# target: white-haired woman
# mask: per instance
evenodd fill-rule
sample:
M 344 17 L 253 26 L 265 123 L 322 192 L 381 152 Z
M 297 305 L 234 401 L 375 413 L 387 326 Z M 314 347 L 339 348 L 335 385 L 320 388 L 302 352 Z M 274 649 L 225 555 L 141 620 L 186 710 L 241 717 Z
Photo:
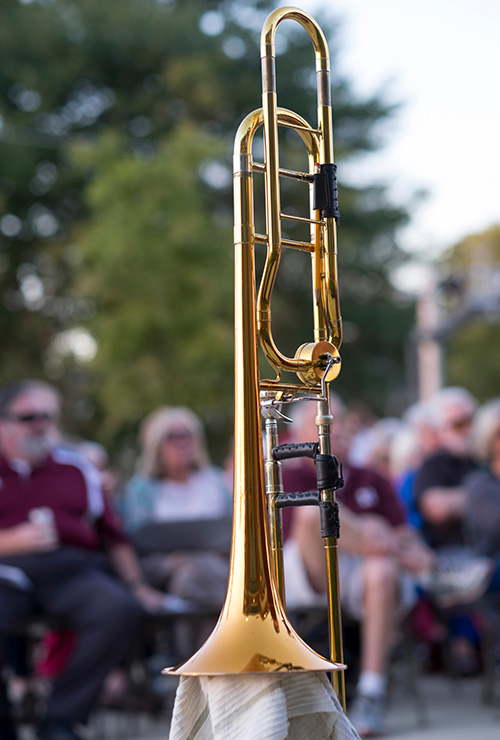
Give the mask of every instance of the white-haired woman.
M 227 487 L 223 471 L 210 464 L 202 423 L 192 411 L 183 407 L 161 407 L 149 415 L 142 424 L 140 438 L 142 450 L 137 473 L 127 484 L 123 502 L 123 514 L 128 531 L 132 533 L 144 524 L 189 521 L 222 519 L 231 515 L 232 497 Z M 227 584 L 228 560 L 218 553 L 204 551 L 176 552 L 158 552 L 145 556 L 142 561 L 143 570 L 150 583 L 177 596 L 207 605 L 208 601 L 222 603 Z

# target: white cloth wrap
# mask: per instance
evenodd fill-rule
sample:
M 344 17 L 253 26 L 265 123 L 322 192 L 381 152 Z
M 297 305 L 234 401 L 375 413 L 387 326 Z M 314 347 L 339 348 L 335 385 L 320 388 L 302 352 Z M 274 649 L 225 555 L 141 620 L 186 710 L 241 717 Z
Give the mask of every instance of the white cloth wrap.
M 239 676 L 191 677 L 182 677 L 177 691 L 170 731 L 170 740 L 359 740 L 358 734 L 345 715 L 331 685 L 324 674 L 311 672 L 285 675 L 263 674 Z

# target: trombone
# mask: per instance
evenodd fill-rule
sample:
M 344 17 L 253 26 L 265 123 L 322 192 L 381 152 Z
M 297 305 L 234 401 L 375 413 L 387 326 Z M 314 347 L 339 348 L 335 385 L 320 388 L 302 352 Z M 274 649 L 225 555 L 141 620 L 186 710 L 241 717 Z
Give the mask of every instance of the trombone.
M 263 81 L 262 107 L 247 115 L 238 128 L 234 149 L 235 337 L 235 425 L 234 514 L 230 574 L 225 603 L 214 631 L 195 655 L 170 672 L 180 675 L 210 675 L 269 672 L 332 671 L 334 687 L 345 706 L 337 561 L 338 513 L 334 490 L 342 484 L 335 458 L 331 453 L 329 384 L 340 372 L 339 348 L 342 336 L 336 262 L 336 221 L 338 217 L 336 174 L 333 151 L 328 47 L 323 33 L 312 17 L 297 8 L 284 7 L 269 14 L 261 34 L 262 77 Z M 327 565 L 331 661 L 317 654 L 296 634 L 285 613 L 281 520 L 282 506 L 319 504 Z M 271 326 L 271 298 L 283 248 L 298 249 L 311 254 L 314 334 L 313 341 L 302 344 L 293 357 L 286 357 L 276 346 Z M 275 36 L 278 25 L 286 18 L 298 22 L 309 33 L 316 55 L 318 114 L 317 127 L 311 127 L 300 115 L 277 106 L 275 66 Z M 318 442 L 296 446 L 278 445 L 278 419 L 283 417 L 281 404 L 296 401 L 317 403 Z M 315 459 L 318 477 L 318 491 L 312 493 L 307 502 L 284 494 L 281 479 L 281 459 L 305 454 Z M 299 172 L 281 169 L 278 159 L 278 127 L 292 128 L 298 133 L 307 150 L 309 172 Z M 280 211 L 280 177 L 292 178 L 308 186 L 310 218 L 290 217 Z M 264 172 L 266 201 L 266 234 L 255 233 L 253 173 Z M 282 221 L 292 218 L 310 224 L 310 240 L 305 242 L 282 238 Z M 252 145 L 256 133 L 262 126 L 264 134 L 265 163 L 253 162 Z M 257 344 L 276 373 L 274 380 L 261 380 L 259 375 Z M 268 248 L 258 292 L 256 288 L 255 249 L 261 243 Z M 283 372 L 296 374 L 298 382 L 284 382 Z M 265 460 L 262 451 L 262 416 L 265 421 Z

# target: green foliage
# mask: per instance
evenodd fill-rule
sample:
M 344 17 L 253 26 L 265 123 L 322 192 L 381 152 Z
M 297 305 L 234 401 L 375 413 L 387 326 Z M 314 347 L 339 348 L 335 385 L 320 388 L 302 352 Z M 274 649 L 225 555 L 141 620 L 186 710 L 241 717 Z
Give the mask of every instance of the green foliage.
M 206 193 L 192 165 L 214 155 L 214 142 L 208 137 L 194 137 L 192 125 L 184 124 L 169 135 L 154 158 L 138 158 L 131 153 L 124 152 L 116 136 L 105 136 L 89 152 L 84 148 L 75 149 L 75 158 L 81 165 L 92 166 L 96 175 L 86 191 L 86 202 L 93 219 L 82 224 L 76 242 L 83 256 L 74 290 L 93 302 L 97 309 L 90 326 L 100 348 L 93 369 L 100 379 L 97 395 L 100 404 L 106 411 L 100 433 L 110 439 L 119 430 L 133 429 L 144 413 L 162 403 L 193 405 L 206 416 L 221 403 L 230 408 L 232 392 L 232 266 L 229 257 L 230 229 L 217 223 L 208 209 Z
M 204 0 L 40 0 L 29 3 L 3 0 L 0 28 L 0 282 L 3 298 L 0 308 L 0 328 L 4 359 L 0 380 L 26 375 L 47 375 L 58 383 L 68 399 L 72 429 L 114 445 L 134 431 L 145 413 L 160 403 L 186 403 L 203 415 L 213 433 L 229 437 L 232 397 L 232 251 L 231 156 L 233 135 L 241 118 L 260 103 L 259 30 L 273 3 L 263 0 L 208 3 Z M 342 312 L 347 324 L 344 366 L 337 388 L 347 399 L 362 399 L 381 412 L 402 376 L 403 346 L 411 314 L 410 308 L 397 305 L 389 273 L 405 258 L 396 242 L 397 229 L 408 218 L 404 208 L 389 205 L 383 186 L 359 188 L 344 186 L 340 190 L 339 266 Z M 331 17 L 317 18 L 331 38 L 335 141 L 341 183 L 343 160 L 380 147 L 382 124 L 395 111 L 380 99 L 355 100 L 347 82 L 336 76 L 336 26 Z M 308 35 L 296 24 L 284 23 L 279 32 L 278 84 L 279 102 L 315 122 L 314 54 Z M 310 306 L 309 267 L 286 257 L 273 306 L 277 336 L 292 353 L 300 342 L 310 340 Z M 70 330 L 85 327 L 97 341 L 98 352 L 93 363 L 83 363 L 60 342 Z M 303 156 L 289 136 L 281 142 L 290 159 L 284 166 L 299 166 Z M 305 200 L 284 189 L 290 210 L 305 210 Z
M 444 313 L 455 325 L 445 346 L 445 380 L 447 384 L 465 386 L 482 402 L 499 395 L 500 356 L 498 350 L 500 335 L 500 305 L 498 288 L 500 279 L 500 224 L 483 232 L 470 235 L 453 247 L 444 258 L 441 268 L 445 276 L 441 293 Z
M 466 387 L 481 403 L 499 396 L 500 356 L 498 349 L 500 337 L 500 320 L 497 315 L 494 323 L 486 323 L 484 319 L 475 321 L 465 326 L 453 339 L 447 351 L 446 368 L 446 384 Z M 480 364 L 476 361 L 480 357 Z

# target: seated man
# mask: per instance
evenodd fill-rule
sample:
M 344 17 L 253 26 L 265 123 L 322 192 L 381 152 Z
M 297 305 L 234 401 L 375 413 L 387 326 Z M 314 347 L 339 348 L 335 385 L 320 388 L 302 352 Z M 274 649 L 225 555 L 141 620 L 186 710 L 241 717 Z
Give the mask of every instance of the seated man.
M 465 389 L 451 387 L 441 389 L 429 403 L 429 421 L 435 437 L 435 450 L 422 461 L 414 479 L 413 490 L 416 506 L 422 519 L 422 532 L 430 546 L 440 557 L 467 555 L 464 531 L 464 518 L 466 503 L 466 495 L 463 483 L 467 475 L 476 470 L 478 466 L 471 454 L 473 421 L 477 403 Z M 477 628 L 469 612 L 465 610 L 447 615 L 448 628 L 450 635 L 451 670 L 458 675 L 474 675 L 481 668 L 476 646 L 478 638 Z
M 341 534 L 339 541 L 339 565 L 340 597 L 343 608 L 361 623 L 361 641 L 360 674 L 355 701 L 349 716 L 361 736 L 368 737 L 382 732 L 385 700 L 387 662 L 395 627 L 399 618 L 412 606 L 416 599 L 415 583 L 409 573 L 431 570 L 433 554 L 418 538 L 414 530 L 407 526 L 402 508 L 388 481 L 374 471 L 346 465 L 348 441 L 343 425 L 344 410 L 340 401 L 335 398 L 331 405 L 335 422 L 332 428 L 332 449 L 343 465 L 345 484 L 337 493 L 340 508 Z M 326 587 L 326 569 L 317 507 L 295 508 L 290 539 L 285 543 L 285 576 L 287 603 L 292 606 L 323 598 Z M 285 491 L 316 489 L 315 470 L 309 459 L 286 462 L 284 469 Z M 297 404 L 293 432 L 295 441 L 312 441 L 318 437 L 315 423 L 316 407 L 313 402 Z
M 106 676 L 124 656 L 144 614 L 144 608 L 154 610 L 160 607 L 163 597 L 144 583 L 134 552 L 128 543 L 101 489 L 98 471 L 78 453 L 57 446 L 58 434 L 59 397 L 54 388 L 41 382 L 28 380 L 13 383 L 0 390 L 0 641 L 2 666 L 5 662 L 5 642 L 22 618 L 39 612 L 60 618 L 77 633 L 75 644 L 65 668 L 55 680 L 37 736 L 41 740 L 79 740 L 75 725 L 86 721 Z M 10 717 L 5 684 L 0 682 L 0 740 L 15 740 L 16 732 Z
M 437 393 L 430 405 L 430 423 L 434 426 L 435 441 L 435 451 L 424 459 L 416 475 L 414 487 L 414 495 L 423 520 L 423 533 L 433 549 L 450 548 L 460 548 L 464 546 L 463 521 L 466 497 L 462 482 L 468 474 L 477 469 L 478 465 L 471 455 L 472 440 L 471 436 L 476 404 L 468 392 L 460 388 L 446 388 Z

